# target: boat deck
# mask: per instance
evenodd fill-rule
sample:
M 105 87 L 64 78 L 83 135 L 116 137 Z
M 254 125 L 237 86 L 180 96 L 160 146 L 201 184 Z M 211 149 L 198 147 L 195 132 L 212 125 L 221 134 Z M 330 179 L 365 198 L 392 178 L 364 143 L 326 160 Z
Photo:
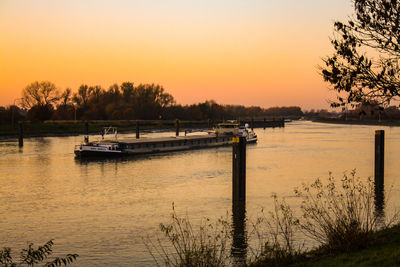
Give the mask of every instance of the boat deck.
M 133 138 L 118 140 L 120 141 L 112 140 L 105 140 L 97 141 L 98 143 L 105 144 L 116 144 L 116 143 L 129 145 L 142 144 L 149 144 L 158 143 L 173 142 L 202 141 L 222 138 L 221 140 L 227 141 L 233 137 L 230 135 L 223 135 L 209 134 L 207 135 L 195 135 L 185 136 L 169 137 L 147 138 L 143 138 L 137 139 Z

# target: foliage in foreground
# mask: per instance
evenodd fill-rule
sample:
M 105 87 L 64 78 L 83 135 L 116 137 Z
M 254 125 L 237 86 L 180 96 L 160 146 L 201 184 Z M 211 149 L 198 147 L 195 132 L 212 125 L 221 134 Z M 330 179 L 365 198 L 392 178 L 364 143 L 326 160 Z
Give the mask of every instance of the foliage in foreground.
M 299 259 L 302 255 L 303 244 L 299 244 L 295 239 L 297 228 L 298 230 L 299 220 L 294 215 L 290 206 L 283 200 L 278 199 L 277 195 L 273 193 L 274 206 L 274 210 L 269 212 L 266 216 L 262 211 L 262 216 L 258 217 L 255 224 L 253 224 L 254 233 L 258 241 L 258 246 L 254 255 L 254 259 L 250 260 L 249 266 L 257 266 L 260 264 L 269 266 L 273 266 L 281 264 L 289 264 L 294 262 Z
M 372 234 L 381 228 L 385 228 L 392 224 L 397 218 L 397 215 L 386 221 L 382 221 L 380 217 L 376 215 L 374 183 L 370 177 L 365 183 L 357 176 L 354 169 L 349 175 L 345 173 L 339 183 L 330 173 L 326 185 L 319 178 L 312 185 L 303 185 L 302 189 L 295 190 L 296 195 L 302 199 L 301 209 L 302 215 L 299 221 L 299 225 L 301 232 L 309 238 L 319 243 L 324 247 L 331 251 L 348 251 L 362 248 L 368 245 L 371 240 Z
M 29 244 L 27 249 L 22 249 L 20 253 L 20 259 L 18 263 L 13 260 L 11 253 L 11 249 L 8 247 L 4 247 L 0 252 L 0 266 L 12 267 L 17 266 L 26 265 L 30 266 L 34 266 L 41 263 L 46 267 L 65 266 L 75 261 L 79 254 L 68 254 L 63 258 L 57 257 L 50 261 L 43 263 L 43 261 L 47 259 L 52 253 L 53 240 L 51 240 L 42 246 L 40 246 L 36 249 L 33 248 L 33 243 Z
M 253 225 L 253 230 L 250 234 L 258 241 L 258 247 L 248 249 L 253 253 L 247 264 L 251 266 L 273 266 L 293 264 L 319 258 L 323 255 L 332 255 L 350 252 L 368 247 L 376 243 L 378 230 L 385 229 L 399 220 L 397 215 L 385 220 L 377 216 L 376 209 L 374 183 L 370 178 L 365 181 L 356 176 L 356 171 L 344 173 L 343 178 L 338 182 L 330 173 L 326 183 L 318 179 L 310 185 L 305 184 L 300 188 L 295 190 L 295 194 L 301 201 L 298 217 L 286 202 L 273 194 L 274 209 L 266 215 L 260 216 Z M 160 228 L 165 239 L 158 239 L 155 243 L 148 241 L 146 245 L 157 265 L 174 266 L 227 266 L 233 262 L 227 245 L 231 238 L 231 227 L 226 220 L 220 220 L 213 224 L 207 220 L 201 224 L 199 230 L 194 229 L 188 218 L 179 218 L 173 208 L 172 221 L 169 225 L 160 224 Z M 316 242 L 320 244 L 318 248 L 311 250 L 306 250 L 306 240 Z M 172 246 L 165 247 L 165 241 Z
M 230 239 L 230 226 L 227 220 L 221 218 L 215 223 L 211 223 L 209 219 L 201 222 L 199 229 L 193 229 L 193 226 L 187 217 L 181 218 L 177 215 L 174 206 L 171 218 L 173 220 L 168 224 L 160 224 L 160 229 L 164 236 L 158 239 L 154 242 L 149 239 L 145 240 L 145 244 L 158 267 L 162 264 L 166 266 L 229 266 L 230 259 L 229 256 L 230 248 L 227 246 Z M 166 248 L 164 241 L 168 241 L 171 246 Z

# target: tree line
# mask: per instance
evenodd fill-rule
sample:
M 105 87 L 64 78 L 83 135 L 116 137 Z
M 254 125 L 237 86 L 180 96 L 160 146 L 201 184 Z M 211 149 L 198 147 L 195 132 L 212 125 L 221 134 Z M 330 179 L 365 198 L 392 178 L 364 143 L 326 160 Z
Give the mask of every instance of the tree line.
M 256 106 L 246 107 L 242 105 L 221 105 L 212 100 L 190 105 L 177 104 L 173 96 L 165 91 L 161 85 L 153 84 L 140 84 L 136 85 L 132 82 L 124 82 L 120 84 L 114 84 L 105 89 L 98 85 L 92 86 L 83 83 L 74 94 L 69 87 L 61 92 L 54 83 L 47 81 L 35 81 L 25 87 L 22 91 L 22 97 L 17 105 L 11 105 L 7 107 L 0 107 L 0 122 L 5 123 L 20 120 L 40 121 L 51 120 L 156 120 L 160 119 L 203 120 L 211 119 L 215 121 L 254 117 L 301 117 L 303 113 L 300 107 L 274 107 L 266 109 Z

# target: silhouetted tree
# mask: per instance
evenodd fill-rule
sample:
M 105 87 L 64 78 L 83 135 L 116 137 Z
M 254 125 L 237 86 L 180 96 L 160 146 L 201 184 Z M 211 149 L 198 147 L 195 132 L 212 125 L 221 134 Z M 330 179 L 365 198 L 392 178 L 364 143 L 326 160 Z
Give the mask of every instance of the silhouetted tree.
M 22 92 L 22 105 L 28 109 L 36 106 L 54 105 L 60 98 L 59 93 L 55 85 L 48 81 L 40 81 L 42 82 L 35 81 L 24 88 Z
M 387 105 L 393 100 L 399 100 L 400 94 L 399 88 L 400 84 L 400 70 L 399 66 L 400 50 L 400 2 L 392 0 L 354 0 L 355 15 L 346 22 L 335 21 L 334 26 L 334 36 L 331 41 L 335 50 L 334 54 L 324 59 L 325 66 L 321 70 L 324 80 L 330 83 L 338 93 L 337 101 L 331 103 L 333 107 L 344 106 L 348 104 L 354 106 L 358 103 L 370 103 L 375 102 L 379 105 Z
M 77 108 L 73 105 L 72 98 L 72 93 L 70 88 L 66 88 L 64 92 L 61 95 L 60 101 L 56 108 L 56 109 L 53 114 L 52 119 L 59 120 L 73 120 L 75 116 L 75 108 Z
M 43 81 L 41 82 L 35 81 L 24 88 L 22 92 L 22 106 L 27 109 L 29 109 L 28 114 L 28 118 L 32 120 L 37 120 L 42 121 L 51 118 L 54 109 L 53 105 L 57 103 L 60 98 L 59 92 L 54 84 L 48 81 Z

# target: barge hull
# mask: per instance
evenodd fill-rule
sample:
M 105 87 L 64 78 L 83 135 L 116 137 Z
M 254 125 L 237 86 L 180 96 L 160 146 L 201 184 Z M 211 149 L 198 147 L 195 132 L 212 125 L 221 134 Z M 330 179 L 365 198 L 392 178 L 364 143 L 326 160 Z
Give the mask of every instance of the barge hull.
M 139 139 L 120 141 L 102 141 L 85 144 L 76 147 L 75 152 L 76 157 L 82 158 L 91 157 L 117 157 L 133 155 L 155 154 L 160 153 L 166 153 L 170 152 L 191 150 L 220 147 L 232 144 L 232 136 L 202 135 L 200 136 L 181 137 L 173 138 L 143 139 Z

